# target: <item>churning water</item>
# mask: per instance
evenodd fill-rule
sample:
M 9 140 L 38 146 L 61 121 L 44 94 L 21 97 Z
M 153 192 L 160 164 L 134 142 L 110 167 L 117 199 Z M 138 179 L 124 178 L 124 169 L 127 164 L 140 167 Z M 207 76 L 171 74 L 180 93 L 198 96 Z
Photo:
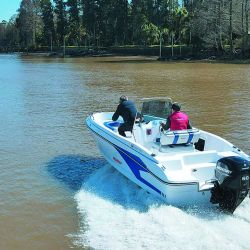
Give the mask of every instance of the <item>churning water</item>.
M 107 164 L 89 177 L 75 197 L 77 201 L 79 211 L 82 217 L 82 231 L 79 232 L 75 243 L 84 246 L 90 246 L 96 249 L 188 249 L 233 249 L 249 249 L 250 241 L 249 235 L 250 229 L 250 202 L 248 198 L 233 215 L 226 215 L 216 210 L 209 210 L 198 208 L 181 209 L 163 204 L 163 203 L 150 195 L 129 181 Z

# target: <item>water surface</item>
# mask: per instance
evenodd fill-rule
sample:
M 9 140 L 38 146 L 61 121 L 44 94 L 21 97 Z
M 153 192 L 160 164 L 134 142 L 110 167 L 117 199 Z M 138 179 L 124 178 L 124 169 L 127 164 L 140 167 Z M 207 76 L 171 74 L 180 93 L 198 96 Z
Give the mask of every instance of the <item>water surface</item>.
M 248 234 L 250 230 L 250 202 L 247 198 L 233 216 L 196 208 L 184 210 L 162 204 L 159 200 L 140 189 L 113 169 L 100 155 L 90 134 L 87 130 L 84 121 L 88 114 L 98 111 L 111 111 L 115 109 L 120 95 L 125 94 L 139 105 L 139 100 L 144 97 L 159 96 L 170 96 L 175 101 L 179 101 L 184 109 L 189 115 L 194 126 L 222 136 L 250 154 L 249 112 L 250 108 L 250 65 L 195 63 L 165 63 L 138 57 L 120 58 L 122 57 L 62 59 L 33 57 L 22 57 L 15 55 L 0 55 L 0 174 L 0 249 L 71 249 L 165 249 L 249 249 L 250 242 Z

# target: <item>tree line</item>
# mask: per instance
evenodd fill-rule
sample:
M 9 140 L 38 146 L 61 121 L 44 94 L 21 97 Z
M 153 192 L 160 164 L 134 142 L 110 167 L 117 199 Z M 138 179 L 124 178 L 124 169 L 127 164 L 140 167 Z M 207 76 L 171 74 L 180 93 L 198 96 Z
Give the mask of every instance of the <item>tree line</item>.
M 232 54 L 240 52 L 245 55 L 249 55 L 250 41 L 249 22 L 250 0 L 155 0 L 42 0 L 22 0 L 17 14 L 9 20 L 0 22 L 0 46 L 24 49 L 33 48 L 37 49 L 43 46 L 73 46 L 102 47 L 136 45 L 143 46 L 160 45 L 173 47 L 178 45 L 181 51 L 182 46 L 192 47 L 194 52 L 203 49 L 213 49 L 220 53 L 228 51 Z

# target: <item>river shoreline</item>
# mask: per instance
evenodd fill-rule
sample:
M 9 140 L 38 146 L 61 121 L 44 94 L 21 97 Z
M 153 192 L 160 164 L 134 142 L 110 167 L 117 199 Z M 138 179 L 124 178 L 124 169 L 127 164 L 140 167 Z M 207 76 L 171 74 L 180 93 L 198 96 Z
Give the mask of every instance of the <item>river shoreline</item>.
M 22 56 L 46 57 L 61 58 L 77 58 L 100 57 L 122 57 L 128 59 L 136 58 L 136 61 L 138 57 L 143 58 L 146 60 L 153 61 L 153 60 L 165 62 L 182 62 L 180 63 L 189 62 L 199 62 L 216 63 L 239 64 L 250 64 L 250 57 L 243 57 L 243 55 L 238 52 L 232 56 L 228 53 L 221 54 L 216 51 L 212 50 L 202 50 L 197 53 L 192 53 L 191 48 L 184 47 L 180 51 L 180 47 L 176 48 L 172 51 L 170 47 L 164 47 L 160 55 L 158 46 L 152 47 L 138 47 L 123 47 L 101 48 L 86 48 L 82 47 L 78 48 L 66 48 L 63 52 L 60 48 L 55 48 L 50 51 L 48 50 L 17 51 L 0 51 L 0 54 L 18 54 Z
M 5 53 L 1 52 L 0 54 L 18 54 L 25 57 L 28 56 L 36 57 L 59 58 L 80 58 L 103 57 L 117 57 L 122 58 L 125 60 L 132 60 L 155 61 L 159 61 L 169 63 L 193 63 L 197 62 L 202 63 L 200 62 L 209 63 L 214 63 L 237 64 L 250 64 L 250 58 L 236 58 L 230 59 L 229 57 L 207 56 L 209 57 L 195 56 L 183 57 L 177 56 L 173 57 L 160 57 L 155 55 L 131 54 L 133 55 L 121 53 L 108 53 L 102 52 L 103 53 L 94 52 L 96 53 L 74 54 L 67 54 L 63 55 L 63 53 L 52 52 L 13 52 Z

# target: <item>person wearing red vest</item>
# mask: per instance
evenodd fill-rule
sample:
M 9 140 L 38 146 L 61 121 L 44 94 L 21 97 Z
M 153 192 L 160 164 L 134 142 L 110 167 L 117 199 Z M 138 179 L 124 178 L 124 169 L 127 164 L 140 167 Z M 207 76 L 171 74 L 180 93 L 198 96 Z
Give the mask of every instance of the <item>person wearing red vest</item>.
M 172 113 L 167 119 L 167 120 L 166 124 L 162 124 L 162 128 L 165 130 L 169 130 L 167 129 L 174 130 L 181 130 L 192 129 L 192 127 L 189 121 L 188 115 L 183 112 L 179 111 L 182 110 L 180 104 L 176 103 L 176 102 L 172 104 Z

